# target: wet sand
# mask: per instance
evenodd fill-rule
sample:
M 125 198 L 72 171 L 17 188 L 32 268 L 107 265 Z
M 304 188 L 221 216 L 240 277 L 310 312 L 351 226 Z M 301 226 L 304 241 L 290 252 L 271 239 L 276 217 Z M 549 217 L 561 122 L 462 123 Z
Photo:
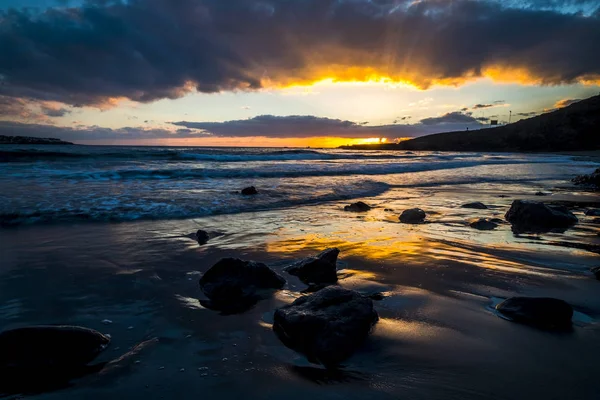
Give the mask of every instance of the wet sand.
M 26 226 L 0 230 L 0 329 L 7 329 L 32 324 L 70 324 L 86 326 L 111 335 L 113 343 L 98 361 L 117 359 L 139 343 L 158 338 L 109 373 L 77 380 L 70 388 L 31 397 L 38 399 L 190 399 L 194 398 L 321 399 L 596 399 L 598 394 L 596 379 L 600 370 L 600 284 L 589 272 L 590 267 L 600 265 L 597 253 L 576 247 L 591 249 L 600 244 L 600 225 L 583 213 L 588 206 L 597 206 L 597 195 L 552 188 L 529 188 L 487 184 L 483 186 L 395 189 L 384 198 L 361 199 L 377 208 L 362 214 L 343 212 L 344 202 L 190 220 Z M 327 372 L 281 344 L 271 329 L 273 310 L 301 295 L 306 286 L 281 270 L 292 261 L 333 246 L 340 248 L 339 285 L 367 293 L 384 292 L 385 298 L 375 304 L 381 319 L 368 340 L 338 373 Z M 285 288 L 242 315 L 223 316 L 200 305 L 199 276 L 225 255 L 265 262 L 289 280 Z M 507 223 L 488 233 L 469 228 L 468 221 L 476 217 L 502 217 L 514 198 L 550 201 L 583 201 L 574 211 L 581 223 L 567 232 L 515 237 Z M 547 332 L 501 319 L 492 308 L 501 300 L 513 295 L 560 297 L 575 307 L 573 331 L 566 333 Z M 419 225 L 398 224 L 400 211 L 417 206 L 428 212 L 428 224 Z M 198 229 L 220 234 L 201 247 L 189 236 Z M 479 200 L 491 207 L 487 210 L 462 209 L 460 204 Z M 555 194 L 541 198 L 532 195 L 539 189 L 551 190 Z

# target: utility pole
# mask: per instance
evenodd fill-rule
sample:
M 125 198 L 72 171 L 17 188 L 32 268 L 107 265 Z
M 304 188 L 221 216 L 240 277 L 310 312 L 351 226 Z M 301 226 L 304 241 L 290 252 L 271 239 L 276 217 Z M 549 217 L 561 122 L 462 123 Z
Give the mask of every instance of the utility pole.
M 510 111 L 509 114 L 509 125 L 511 123 L 512 117 L 512 111 Z

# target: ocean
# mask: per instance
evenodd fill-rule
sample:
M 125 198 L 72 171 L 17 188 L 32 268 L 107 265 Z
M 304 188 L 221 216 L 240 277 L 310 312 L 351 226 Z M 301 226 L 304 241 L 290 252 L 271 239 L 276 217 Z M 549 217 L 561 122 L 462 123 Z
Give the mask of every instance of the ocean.
M 265 210 L 370 197 L 378 197 L 383 202 L 392 189 L 468 185 L 512 185 L 543 186 L 553 182 L 567 181 L 574 176 L 588 171 L 595 163 L 568 156 L 556 155 L 364 151 L 327 149 L 157 147 L 75 146 L 3 146 L 0 150 L 0 224 L 12 225 L 77 221 L 128 221 L 146 219 L 177 219 Z M 255 186 L 261 195 L 251 197 L 241 196 L 238 191 L 248 186 Z

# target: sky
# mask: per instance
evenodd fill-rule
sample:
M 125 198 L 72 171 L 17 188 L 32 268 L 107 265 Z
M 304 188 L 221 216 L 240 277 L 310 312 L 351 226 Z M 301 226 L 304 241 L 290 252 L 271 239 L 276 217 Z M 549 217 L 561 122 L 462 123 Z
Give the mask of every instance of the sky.
M 92 0 L 0 0 L 0 134 L 59 138 L 85 144 L 331 147 L 350 144 L 400 140 L 443 131 L 487 129 L 493 119 L 505 124 L 562 107 L 600 93 L 600 0 Z

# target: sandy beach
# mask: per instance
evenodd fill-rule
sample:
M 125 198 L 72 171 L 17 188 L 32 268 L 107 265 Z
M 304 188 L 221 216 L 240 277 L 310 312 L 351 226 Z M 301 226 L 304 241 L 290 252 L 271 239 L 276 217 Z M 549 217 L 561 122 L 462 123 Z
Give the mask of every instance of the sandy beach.
M 116 360 L 141 343 L 156 339 L 139 351 L 116 362 L 113 370 L 72 382 L 71 387 L 31 397 L 38 399 L 93 399 L 122 398 L 167 399 L 210 398 L 305 399 L 363 399 L 594 399 L 597 393 L 596 380 L 600 350 L 600 301 L 597 281 L 588 270 L 598 264 L 599 224 L 584 211 L 600 206 L 596 195 L 564 181 L 465 184 L 426 186 L 426 173 L 420 175 L 421 187 L 393 187 L 384 194 L 360 199 L 375 207 L 367 213 L 352 213 L 342 210 L 351 201 L 342 200 L 279 209 L 174 220 L 21 225 L 0 229 L 0 317 L 4 330 L 29 324 L 71 324 L 89 327 L 111 335 L 112 343 L 98 361 Z M 309 363 L 304 356 L 285 347 L 272 331 L 273 311 L 301 296 L 306 285 L 282 270 L 287 264 L 332 246 L 341 250 L 338 268 L 339 285 L 366 294 L 383 293 L 383 299 L 374 303 L 380 318 L 367 342 L 335 373 Z M 199 277 L 223 256 L 264 262 L 288 280 L 284 288 L 243 314 L 223 316 L 200 305 Z M 541 200 L 536 191 L 553 193 L 542 200 L 569 203 L 580 223 L 564 233 L 515 236 L 507 222 L 492 231 L 478 231 L 467 225 L 475 217 L 503 218 L 514 199 Z M 574 307 L 573 328 L 570 332 L 548 332 L 502 319 L 493 308 L 503 299 L 518 295 L 562 298 Z M 398 214 L 416 205 L 427 212 L 427 223 L 418 225 L 399 224 Z M 207 230 L 213 238 L 202 247 L 193 238 L 197 229 Z M 489 207 L 485 210 L 464 209 L 461 204 L 479 200 Z

